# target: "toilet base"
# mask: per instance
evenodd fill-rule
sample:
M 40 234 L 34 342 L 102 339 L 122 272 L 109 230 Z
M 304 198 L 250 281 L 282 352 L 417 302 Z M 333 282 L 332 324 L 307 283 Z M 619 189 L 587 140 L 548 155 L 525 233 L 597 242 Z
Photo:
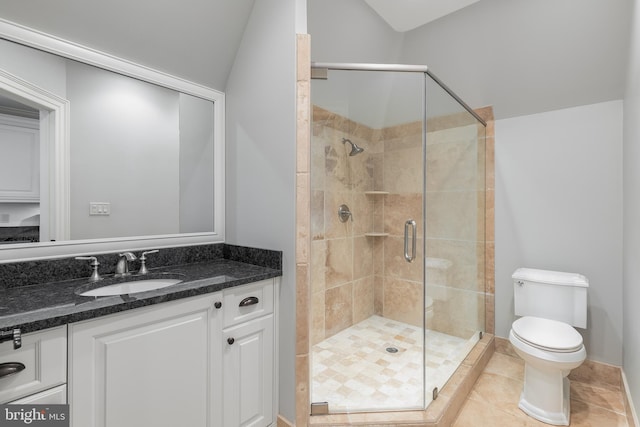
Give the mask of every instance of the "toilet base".
M 548 424 L 557 425 L 568 426 L 570 421 L 570 386 L 568 378 L 560 374 L 559 372 L 551 375 L 547 372 L 541 372 L 529 366 L 525 366 L 525 384 L 520 397 L 519 408 L 528 415 L 540 421 Z M 538 380 L 541 373 L 547 379 L 546 383 L 541 390 Z M 547 382 L 550 376 L 555 376 L 555 381 Z M 527 379 L 531 380 L 527 385 Z

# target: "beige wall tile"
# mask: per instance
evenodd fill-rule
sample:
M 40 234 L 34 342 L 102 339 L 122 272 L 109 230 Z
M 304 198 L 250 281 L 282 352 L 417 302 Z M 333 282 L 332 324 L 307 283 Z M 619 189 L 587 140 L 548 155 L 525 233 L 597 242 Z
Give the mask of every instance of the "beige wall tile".
M 477 243 L 474 241 L 466 241 L 447 239 L 427 239 L 426 245 L 427 257 L 437 259 L 447 260 L 451 263 L 451 267 L 447 271 L 448 280 L 447 284 L 452 287 L 472 290 L 477 289 L 476 283 L 478 274 Z M 429 273 L 435 273 L 431 269 L 427 271 L 427 284 L 436 284 L 431 279 Z
M 310 346 L 309 344 L 310 324 L 309 322 L 311 313 L 309 301 L 310 303 L 309 264 L 296 264 L 296 308 L 297 312 L 296 319 L 296 355 L 308 354 Z
M 374 239 L 370 237 L 355 237 L 353 240 L 354 251 L 353 258 L 353 276 L 354 280 L 361 279 L 367 277 L 373 276 L 374 272 L 373 264 L 374 250 Z
M 347 283 L 327 290 L 325 294 L 325 338 L 330 337 L 350 326 L 353 324 L 353 287 L 351 283 Z
M 327 129 L 316 124 L 314 127 L 315 134 L 311 137 L 310 150 L 310 165 L 311 187 L 314 190 L 325 190 L 325 147 L 326 141 L 323 133 Z M 315 135 L 322 132 L 322 134 Z
M 327 245 L 326 247 L 325 276 L 325 284 L 327 289 L 344 283 L 349 282 L 353 279 L 353 245 L 351 237 L 350 238 L 336 239 L 326 241 Z
M 445 302 L 440 300 L 435 307 L 435 314 L 432 325 L 434 330 L 451 335 L 466 339 L 470 337 L 478 331 L 483 330 L 485 326 L 485 299 L 483 293 L 474 292 L 456 289 L 451 289 L 448 295 L 449 299 Z
M 427 180 L 427 191 L 448 191 L 461 190 L 476 191 L 478 187 L 478 157 L 475 125 L 461 129 L 467 131 L 447 142 L 435 142 L 427 146 L 427 164 L 426 168 Z M 438 136 L 445 131 L 434 133 Z M 484 176 L 482 176 L 482 183 L 484 180 Z
M 326 191 L 325 194 L 324 219 L 325 229 L 325 239 L 345 238 L 352 236 L 353 225 L 353 221 L 349 220 L 345 222 L 341 222 L 338 215 L 339 208 L 342 204 L 346 204 L 351 210 L 353 206 L 352 193 L 347 191 L 335 192 Z
M 477 223 L 476 218 L 478 194 L 474 191 L 461 191 L 459 192 L 435 192 L 426 194 L 426 219 L 427 223 L 426 230 L 428 237 L 476 241 L 477 235 Z
M 352 218 L 352 232 L 354 236 L 362 236 L 366 233 L 370 232 L 374 230 L 373 220 L 374 216 L 374 201 L 371 196 L 367 196 L 362 192 L 353 192 L 351 205 L 349 206 L 353 215 Z
M 311 292 L 315 293 L 320 291 L 324 292 L 325 288 L 326 274 L 327 241 L 324 240 L 311 241 L 311 253 L 310 274 Z
M 422 148 L 421 146 L 390 151 L 386 151 L 386 143 L 383 164 L 384 181 L 383 190 L 393 193 L 421 193 L 423 181 Z M 388 178 L 393 176 L 393 180 Z
M 422 235 L 423 227 L 422 228 L 423 197 L 421 191 L 420 193 L 404 193 L 398 194 L 394 193 L 383 196 L 384 210 L 384 231 L 395 236 L 404 236 L 405 221 L 412 219 L 416 222 L 418 235 Z
M 320 190 L 311 190 L 310 211 L 311 240 L 320 240 L 325 238 L 324 225 L 324 191 Z
M 406 148 L 406 144 L 410 144 L 414 146 L 420 146 L 422 143 L 422 137 L 423 127 L 421 121 L 417 121 L 380 129 L 380 139 L 385 142 L 385 146 L 389 140 L 394 142 L 388 147 L 384 147 L 387 152 L 395 147 Z
M 296 169 L 298 173 L 303 172 L 308 173 L 310 166 L 310 144 L 309 144 L 311 132 L 310 125 L 310 84 L 309 80 L 297 81 L 297 114 L 296 137 L 297 142 L 296 157 Z
M 297 66 L 296 71 L 297 77 L 297 81 L 310 81 L 310 68 L 311 64 L 310 47 L 310 34 L 296 34 L 296 50 L 297 59 L 296 57 Z
M 308 415 L 310 408 L 309 372 L 309 355 L 298 355 L 296 358 L 296 408 L 296 427 L 306 427 L 308 424 Z
M 310 344 L 314 345 L 325 339 L 325 292 L 323 289 L 322 291 L 313 293 L 311 297 L 311 319 Z
M 326 141 L 325 150 L 325 190 L 333 192 L 345 192 L 351 189 L 351 172 L 348 161 L 347 149 L 341 141 L 341 137 L 335 137 L 330 140 Z
M 490 294 L 495 294 L 495 243 L 486 241 L 485 248 L 486 263 L 485 268 L 486 268 L 485 273 L 486 292 Z
M 491 334 L 495 334 L 495 298 L 493 294 L 485 294 L 485 320 L 484 331 Z
M 353 282 L 353 325 L 368 318 L 374 314 L 374 276 L 369 276 L 367 277 Z
M 424 310 L 423 287 L 421 283 L 411 282 L 403 280 L 386 277 L 384 280 L 384 317 L 403 322 L 419 327 L 423 325 Z
M 485 139 L 486 149 L 486 156 L 485 165 L 486 171 L 485 180 L 486 190 L 495 190 L 495 158 L 494 149 L 495 141 L 494 137 L 487 132 L 487 138 Z
M 309 176 L 307 173 L 298 173 L 296 177 L 296 230 L 297 234 L 296 249 L 296 263 L 309 263 L 310 230 L 310 209 Z
M 384 314 L 384 280 L 382 276 L 376 275 L 374 278 L 374 312 L 376 315 L 383 316 Z
M 424 273 L 424 263 L 419 261 L 423 259 L 422 239 L 418 238 L 416 244 L 416 256 L 414 261 L 410 263 L 405 260 L 404 253 L 404 238 L 388 236 L 384 238 L 384 273 L 386 277 L 395 278 L 418 282 L 422 282 Z

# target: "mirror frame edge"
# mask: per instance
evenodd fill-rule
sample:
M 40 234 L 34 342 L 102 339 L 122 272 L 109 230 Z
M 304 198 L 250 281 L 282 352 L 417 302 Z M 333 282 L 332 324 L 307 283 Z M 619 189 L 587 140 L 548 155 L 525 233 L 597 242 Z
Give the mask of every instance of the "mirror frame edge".
M 42 242 L 28 244 L 0 245 L 0 263 L 4 263 L 42 259 L 67 257 L 90 253 L 95 254 L 126 250 L 133 250 L 207 244 L 224 242 L 225 184 L 225 94 L 214 89 L 126 60 L 0 18 L 0 38 L 141 80 L 211 101 L 214 105 L 214 232 L 95 239 Z M 68 129 L 70 119 L 68 114 L 55 114 L 55 121 L 62 120 L 62 126 L 56 126 L 56 146 L 52 153 L 52 163 L 50 167 L 55 171 L 67 164 L 69 152 Z M 69 190 L 68 170 L 64 168 L 66 179 L 55 173 L 52 186 L 63 194 Z M 69 223 L 61 225 L 68 237 Z M 50 207 L 55 211 L 55 199 Z M 56 215 L 55 221 L 65 221 Z M 64 136 L 58 135 L 62 131 Z M 66 203 L 70 202 L 67 196 Z

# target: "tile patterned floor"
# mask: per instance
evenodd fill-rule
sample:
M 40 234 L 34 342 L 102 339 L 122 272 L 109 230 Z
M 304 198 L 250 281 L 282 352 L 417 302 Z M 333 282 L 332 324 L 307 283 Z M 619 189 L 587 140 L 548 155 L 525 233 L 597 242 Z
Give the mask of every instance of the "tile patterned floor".
M 434 387 L 441 388 L 477 341 L 477 335 L 467 340 L 428 330 L 425 332 L 426 344 L 426 362 L 424 363 L 422 348 L 423 344 L 421 328 L 377 316 L 373 316 L 319 343 L 312 348 L 312 402 L 328 402 L 331 413 L 342 412 L 422 408 L 424 396 L 421 378 L 426 375 L 426 388 L 429 398 Z M 397 353 L 390 353 L 385 350 L 390 347 L 398 349 Z
M 455 422 L 452 427 L 494 427 L 498 426 L 519 427 L 549 427 L 549 425 L 538 421 L 525 414 L 517 407 L 524 377 L 524 362 L 518 357 L 497 352 L 492 357 L 470 393 Z M 573 380 L 571 384 L 571 427 L 628 427 L 625 411 L 623 391 L 619 388 L 602 384 L 595 385 Z

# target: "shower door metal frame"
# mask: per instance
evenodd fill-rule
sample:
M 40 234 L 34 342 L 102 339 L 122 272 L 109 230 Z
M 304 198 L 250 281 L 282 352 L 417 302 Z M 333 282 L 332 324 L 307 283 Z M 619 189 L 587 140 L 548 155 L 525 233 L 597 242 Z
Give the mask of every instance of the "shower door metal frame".
M 340 63 L 318 62 L 311 62 L 311 70 L 346 70 L 369 71 L 383 71 L 406 72 L 414 72 L 427 74 L 431 78 L 481 123 L 486 127 L 487 125 L 486 121 L 481 117 L 470 107 L 453 91 L 428 69 L 427 65 L 393 64 L 367 63 Z M 326 79 L 326 73 L 324 77 L 316 77 L 312 76 L 312 78 L 322 78 Z

